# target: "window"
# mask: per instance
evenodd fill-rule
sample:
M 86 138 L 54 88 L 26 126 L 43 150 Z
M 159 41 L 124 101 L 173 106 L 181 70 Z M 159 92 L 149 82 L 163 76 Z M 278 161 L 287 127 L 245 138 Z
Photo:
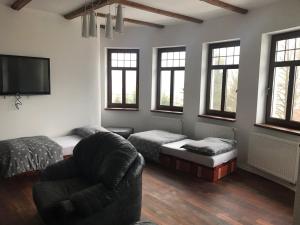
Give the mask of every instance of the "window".
M 176 111 L 181 112 L 183 111 L 184 95 L 185 68 L 186 52 L 184 47 L 175 47 L 173 48 L 162 48 L 158 49 L 158 70 L 157 81 L 157 95 L 156 106 L 158 110 Z
M 206 105 L 206 114 L 216 116 L 231 118 L 235 118 L 236 116 L 237 95 L 238 83 L 239 68 L 240 50 L 240 41 L 234 41 L 232 42 L 218 43 L 209 45 L 208 68 L 207 84 Z
M 272 37 L 270 62 L 268 95 L 267 100 L 266 121 L 268 124 L 295 129 L 300 129 L 300 31 L 276 35 Z
M 138 95 L 139 57 L 139 50 L 135 49 L 108 49 L 108 108 L 138 108 Z

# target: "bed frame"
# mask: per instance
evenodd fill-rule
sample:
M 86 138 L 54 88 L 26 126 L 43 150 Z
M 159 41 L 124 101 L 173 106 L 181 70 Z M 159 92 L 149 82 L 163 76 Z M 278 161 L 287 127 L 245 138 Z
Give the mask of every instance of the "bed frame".
M 226 163 L 225 163 L 213 168 L 207 167 L 193 162 L 178 158 L 173 156 L 160 153 L 160 164 L 164 167 L 174 170 L 180 171 L 186 173 L 187 173 L 195 177 L 200 178 L 207 180 L 211 182 L 216 182 L 222 178 L 236 171 L 237 167 L 237 160 L 236 158 L 231 160 Z
M 16 175 L 12 177 L 6 178 L 7 179 L 17 179 L 23 177 L 32 177 L 39 176 L 41 172 L 40 170 L 32 170 L 34 171 L 29 171 L 19 174 Z M 65 160 L 71 157 L 73 155 L 67 155 L 63 156 L 63 159 Z

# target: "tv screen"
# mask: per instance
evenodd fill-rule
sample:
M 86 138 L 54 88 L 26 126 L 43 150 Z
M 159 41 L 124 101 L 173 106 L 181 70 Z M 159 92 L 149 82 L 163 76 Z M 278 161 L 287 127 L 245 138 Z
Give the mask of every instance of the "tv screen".
M 13 95 L 17 94 L 24 95 L 37 95 L 50 94 L 50 59 L 46 58 L 41 58 L 18 56 L 0 55 L 0 95 Z

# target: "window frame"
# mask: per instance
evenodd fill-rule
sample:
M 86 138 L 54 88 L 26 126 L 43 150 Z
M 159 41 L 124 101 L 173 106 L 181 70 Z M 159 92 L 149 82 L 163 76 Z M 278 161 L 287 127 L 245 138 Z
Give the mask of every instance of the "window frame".
M 107 51 L 107 108 L 114 108 L 133 109 L 138 109 L 139 107 L 139 49 L 122 49 L 108 48 Z M 112 64 L 112 54 L 114 53 L 135 53 L 137 54 L 136 67 L 112 67 L 111 62 Z M 122 72 L 122 103 L 112 103 L 112 70 L 121 70 Z M 131 71 L 136 71 L 136 103 L 134 104 L 126 104 L 126 71 Z
M 296 31 L 278 34 L 272 36 L 271 41 L 271 47 L 270 56 L 269 69 L 268 88 L 267 97 L 266 112 L 265 119 L 267 124 L 273 125 L 286 128 L 300 130 L 300 122 L 293 121 L 291 120 L 292 114 L 293 100 L 293 96 L 296 73 L 296 67 L 300 66 L 300 60 L 288 61 L 276 62 L 276 45 L 278 41 L 296 38 L 300 38 L 300 30 Z M 271 117 L 272 101 L 273 93 L 273 89 L 275 70 L 276 67 L 290 67 L 289 75 L 289 79 L 287 99 L 286 112 L 285 119 L 279 119 Z
M 158 48 L 157 51 L 157 75 L 156 96 L 156 110 L 170 111 L 175 112 L 183 112 L 183 107 L 173 106 L 174 92 L 174 71 L 180 71 L 180 70 L 185 72 L 186 64 L 186 56 L 185 59 L 185 66 L 183 67 L 162 67 L 161 65 L 161 61 L 162 53 L 167 52 L 177 52 L 184 51 L 186 55 L 186 49 L 185 45 L 180 47 L 176 47 Z M 160 94 L 161 76 L 161 72 L 165 70 L 167 71 L 171 71 L 170 92 L 170 106 L 161 105 L 160 102 L 161 92 Z
M 240 40 L 237 40 L 233 41 L 209 44 L 208 59 L 207 75 L 206 92 L 206 115 L 218 116 L 221 117 L 235 119 L 236 117 L 236 112 L 229 112 L 225 111 L 226 86 L 227 78 L 227 70 L 230 69 L 238 69 L 239 71 L 239 64 L 226 65 L 213 65 L 213 50 L 217 48 L 223 48 L 240 46 Z M 222 84 L 221 105 L 221 110 L 214 110 L 210 109 L 210 103 L 211 95 L 210 97 L 211 85 L 211 81 L 212 71 L 215 70 L 219 70 L 217 69 L 223 70 L 222 80 Z M 240 59 L 240 54 L 239 57 Z

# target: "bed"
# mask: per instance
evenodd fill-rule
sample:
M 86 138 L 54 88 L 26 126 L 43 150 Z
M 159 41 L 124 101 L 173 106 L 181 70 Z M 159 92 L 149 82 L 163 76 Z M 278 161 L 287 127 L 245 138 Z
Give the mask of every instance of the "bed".
M 94 134 L 98 132 L 109 132 L 108 130 L 102 127 L 96 128 L 97 127 L 86 126 L 85 127 L 81 127 L 73 129 L 70 133 L 70 135 L 57 137 L 51 138 L 54 142 L 56 142 L 62 149 L 63 154 L 64 158 L 67 158 L 73 155 L 73 151 L 75 147 L 82 139 Z
M 135 147 L 144 157 L 147 161 L 148 160 L 159 163 L 159 160 L 162 145 L 165 144 L 182 140 L 187 138 L 187 136 L 183 135 L 160 130 L 151 130 L 149 131 L 141 132 L 130 135 L 128 139 Z
M 230 150 L 224 153 L 219 154 L 210 156 L 194 153 L 182 147 L 194 140 L 189 139 L 185 139 L 180 141 L 167 144 L 165 144 L 161 147 L 160 162 L 161 165 L 167 168 L 187 173 L 193 176 L 198 178 L 202 178 L 212 182 L 216 182 L 222 178 L 236 171 L 237 161 L 237 150 L 235 146 Z
M 52 138 L 51 139 L 59 145 L 62 149 L 63 154 L 64 158 L 66 158 L 72 155 L 73 155 L 73 151 L 75 147 L 82 139 L 82 137 L 78 135 L 67 135 L 69 136 L 64 136 Z
M 144 157 L 146 160 L 159 163 L 163 166 L 191 174 L 199 178 L 203 178 L 210 181 L 215 182 L 236 170 L 237 158 L 237 151 L 234 139 L 215 138 L 209 137 L 197 141 L 189 139 L 184 135 L 171 133 L 166 131 L 158 130 L 149 131 L 132 134 L 128 139 Z M 193 142 L 197 142 L 205 143 L 213 141 L 213 147 L 219 148 L 219 143 L 216 144 L 216 140 L 232 142 L 230 148 L 223 152 L 221 152 L 215 155 L 207 155 L 196 153 L 185 147 Z M 231 128 L 229 132 L 233 132 Z
M 189 139 L 184 139 L 184 140 L 167 144 L 162 145 L 161 152 L 163 154 L 172 156 L 188 161 L 192 162 L 211 168 L 217 167 L 234 159 L 237 157 L 237 149 L 235 148 L 234 147 L 231 151 L 213 156 L 208 156 L 194 153 L 187 150 L 181 147 L 193 140 Z
M 55 142 L 49 138 L 45 136 L 35 136 L 33 137 L 27 137 L 0 141 L 0 178 L 6 178 L 32 171 L 36 171 L 44 169 L 48 166 L 57 162 L 63 159 L 62 147 Z
M 22 174 L 31 174 L 44 169 L 48 166 L 66 158 L 73 154 L 73 150 L 80 140 L 93 134 L 99 132 L 109 132 L 103 128 L 95 128 L 87 126 L 85 127 L 77 128 L 71 131 L 71 135 L 53 138 L 51 138 L 44 136 L 40 136 L 26 137 L 13 139 L 0 141 L 0 179 L 7 178 Z

